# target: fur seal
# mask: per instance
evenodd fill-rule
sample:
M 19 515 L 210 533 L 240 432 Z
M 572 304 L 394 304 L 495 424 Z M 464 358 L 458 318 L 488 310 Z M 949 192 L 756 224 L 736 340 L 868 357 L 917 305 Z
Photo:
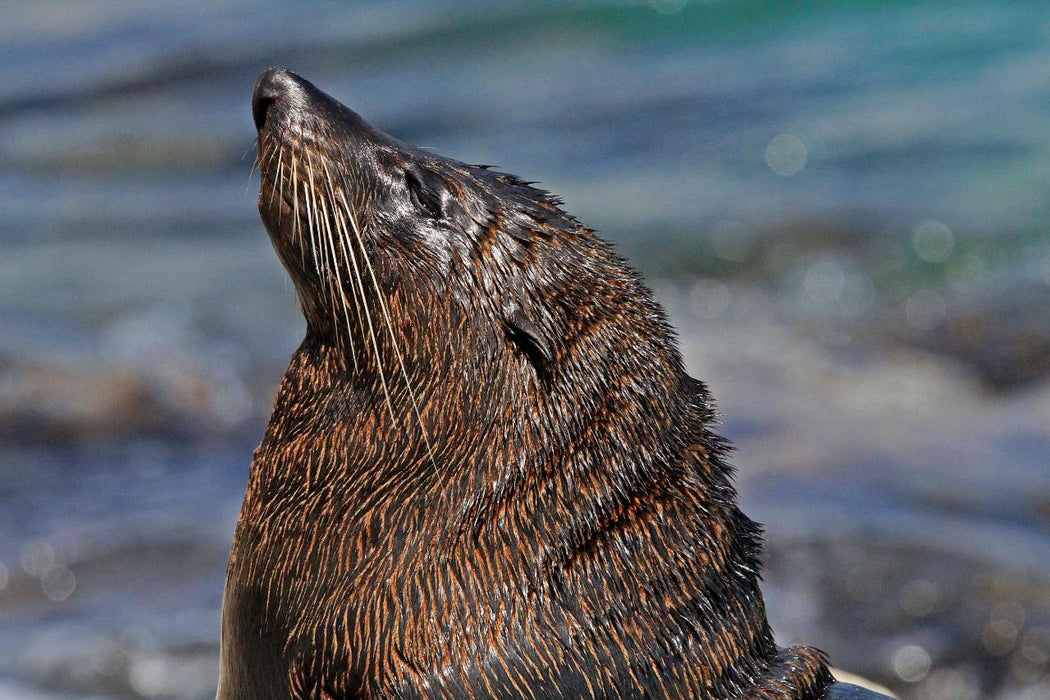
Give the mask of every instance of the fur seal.
M 778 648 L 768 625 L 759 584 L 760 528 L 737 508 L 725 441 L 713 432 L 714 408 L 705 385 L 687 375 L 665 314 L 636 274 L 605 241 L 561 209 L 559 199 L 514 176 L 414 148 L 378 131 L 349 109 L 292 72 L 271 68 L 255 85 L 252 108 L 258 132 L 259 210 L 274 247 L 293 282 L 307 322 L 306 336 L 290 362 L 262 442 L 255 453 L 228 569 L 223 609 L 220 698 L 481 697 L 684 697 L 821 698 L 834 684 L 822 653 L 809 647 Z

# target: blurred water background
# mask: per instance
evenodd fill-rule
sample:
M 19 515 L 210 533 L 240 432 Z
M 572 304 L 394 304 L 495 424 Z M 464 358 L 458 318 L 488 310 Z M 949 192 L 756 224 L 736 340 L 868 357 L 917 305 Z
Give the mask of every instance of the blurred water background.
M 709 383 L 720 402 L 745 511 L 769 527 L 765 595 L 781 643 L 807 641 L 828 650 L 837 666 L 866 674 L 908 698 L 1050 698 L 1050 198 L 1050 4 L 985 0 L 954 2 L 476 2 L 250 3 L 222 0 L 151 3 L 4 1 L 0 15 L 0 698 L 205 698 L 214 695 L 224 566 L 253 448 L 261 436 L 276 384 L 304 329 L 290 284 L 275 258 L 255 210 L 250 92 L 258 71 L 275 64 L 297 71 L 404 141 L 519 174 L 563 195 L 567 209 L 615 241 L 646 275 L 673 316 L 691 372 Z

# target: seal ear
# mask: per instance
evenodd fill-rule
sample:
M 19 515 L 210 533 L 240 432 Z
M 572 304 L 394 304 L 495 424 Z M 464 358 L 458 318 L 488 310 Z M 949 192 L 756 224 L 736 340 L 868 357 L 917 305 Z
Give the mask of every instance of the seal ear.
M 550 346 L 536 325 L 527 315 L 520 305 L 514 304 L 504 315 L 503 321 L 509 338 L 518 346 L 538 371 L 545 373 L 548 367 L 553 360 L 553 356 Z
M 413 165 L 407 165 L 404 170 L 407 187 L 414 202 L 436 219 L 444 218 L 445 214 L 443 200 L 447 189 L 444 182 L 439 175 L 429 170 Z

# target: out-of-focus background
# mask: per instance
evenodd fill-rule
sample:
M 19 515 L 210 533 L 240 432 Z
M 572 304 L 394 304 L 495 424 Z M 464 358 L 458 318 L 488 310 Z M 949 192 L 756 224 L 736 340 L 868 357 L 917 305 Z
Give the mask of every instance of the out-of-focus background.
M 222 0 L 146 3 L 6 1 L 0 14 L 0 698 L 207 698 L 215 692 L 223 571 L 253 448 L 261 436 L 277 381 L 304 328 L 289 285 L 255 212 L 250 92 L 259 70 L 277 64 L 299 72 L 393 135 L 467 161 L 494 164 L 561 193 L 569 210 L 614 241 L 641 269 L 671 313 L 689 366 L 719 397 L 745 511 L 769 527 L 765 592 L 780 642 L 810 642 L 827 650 L 837 666 L 868 675 L 907 698 L 1047 698 L 1050 690 L 1050 4 L 987 0 L 955 2 L 491 2 L 250 3 Z

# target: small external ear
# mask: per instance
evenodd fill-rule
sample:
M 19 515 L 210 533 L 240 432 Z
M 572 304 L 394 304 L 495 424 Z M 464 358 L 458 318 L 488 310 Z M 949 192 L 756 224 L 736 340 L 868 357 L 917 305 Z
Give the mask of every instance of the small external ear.
M 514 304 L 504 316 L 504 323 L 509 337 L 525 354 L 537 370 L 541 372 L 546 372 L 553 359 L 551 347 L 537 326 L 528 316 L 520 305 Z
M 435 219 L 443 218 L 445 214 L 443 200 L 446 189 L 445 183 L 440 176 L 425 168 L 409 165 L 404 170 L 407 186 L 412 197 L 416 204 L 425 210 Z

